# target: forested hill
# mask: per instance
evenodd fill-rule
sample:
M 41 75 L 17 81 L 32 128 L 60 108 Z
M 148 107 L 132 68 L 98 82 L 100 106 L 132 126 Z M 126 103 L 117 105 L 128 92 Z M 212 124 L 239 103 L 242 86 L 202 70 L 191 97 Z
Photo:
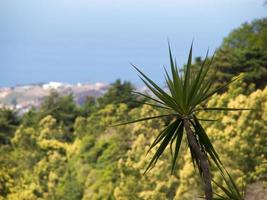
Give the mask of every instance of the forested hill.
M 199 178 L 191 162 L 190 155 L 185 146 L 181 147 L 177 167 L 171 176 L 171 157 L 169 151 L 165 152 L 151 171 L 145 175 L 143 173 L 155 151 L 153 149 L 147 156 L 146 153 L 150 145 L 159 132 L 170 119 L 161 119 L 124 126 L 112 127 L 116 123 L 149 116 L 159 115 L 162 111 L 136 102 L 147 102 L 147 100 L 131 93 L 134 88 L 129 82 L 116 81 L 103 96 L 98 98 L 88 97 L 82 106 L 76 106 L 72 95 L 64 96 L 54 92 L 50 96 L 46 97 L 38 110 L 32 109 L 19 118 L 15 111 L 3 108 L 0 111 L 0 199 L 15 200 L 80 200 L 114 200 L 163 200 L 167 199 L 182 200 L 191 200 L 203 195 Z M 229 34 L 220 47 L 212 65 L 218 69 L 218 85 L 228 80 L 240 73 L 244 73 L 244 79 L 236 82 L 228 89 L 214 96 L 207 104 L 211 107 L 253 108 L 253 110 L 223 113 L 213 112 L 206 114 L 200 114 L 199 118 L 216 119 L 217 123 L 203 122 L 204 126 L 223 162 L 236 181 L 240 189 L 246 191 L 248 200 L 257 200 L 266 198 L 267 176 L 267 74 L 267 19 L 261 19 L 242 25 Z M 214 172 L 214 179 L 219 183 L 223 182 L 219 172 Z M 196 58 L 193 66 L 197 67 L 203 62 L 201 58 Z

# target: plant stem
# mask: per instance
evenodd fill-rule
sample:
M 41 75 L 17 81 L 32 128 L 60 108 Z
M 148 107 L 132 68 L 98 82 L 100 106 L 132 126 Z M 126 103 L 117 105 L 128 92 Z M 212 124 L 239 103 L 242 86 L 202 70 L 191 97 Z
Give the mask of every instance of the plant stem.
M 202 152 L 201 148 L 197 142 L 197 141 L 191 128 L 190 129 L 190 124 L 188 119 L 184 119 L 183 121 L 185 128 L 187 136 L 188 141 L 191 148 L 194 152 L 199 160 L 200 167 L 202 172 L 201 176 L 204 183 L 204 187 L 205 195 L 206 200 L 213 200 L 212 193 L 211 176 L 209 163 L 207 157 L 203 151 Z

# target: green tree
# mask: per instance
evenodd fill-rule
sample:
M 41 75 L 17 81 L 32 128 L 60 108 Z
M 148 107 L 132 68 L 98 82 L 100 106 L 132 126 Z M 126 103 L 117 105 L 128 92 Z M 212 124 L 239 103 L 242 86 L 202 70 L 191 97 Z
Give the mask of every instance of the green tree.
M 157 150 L 150 162 L 145 172 L 146 172 L 153 168 L 168 145 L 170 145 L 171 151 L 173 143 L 175 143 L 172 167 L 172 171 L 174 170 L 184 132 L 185 133 L 193 162 L 197 167 L 198 169 L 204 185 L 205 197 L 208 200 L 212 200 L 213 196 L 211 180 L 211 172 L 208 157 L 214 162 L 216 167 L 220 170 L 223 177 L 228 186 L 228 189 L 219 185 L 223 191 L 228 191 L 224 193 L 228 198 L 240 200 L 242 196 L 237 189 L 235 184 L 229 174 L 223 166 L 220 159 L 203 127 L 200 122 L 202 120 L 197 117 L 197 113 L 200 111 L 224 111 L 241 110 L 236 108 L 227 108 L 221 107 L 209 108 L 205 107 L 207 100 L 221 89 L 226 87 L 237 78 L 219 88 L 211 88 L 216 79 L 215 74 L 213 77 L 207 78 L 209 71 L 210 63 L 203 62 L 198 71 L 191 71 L 192 53 L 192 45 L 191 47 L 187 64 L 185 67 L 182 74 L 179 74 L 177 65 L 172 56 L 171 50 L 169 49 L 172 78 L 171 78 L 166 70 L 166 81 L 170 94 L 169 94 L 162 89 L 136 67 L 134 66 L 145 84 L 158 99 L 145 95 L 144 96 L 152 101 L 151 105 L 156 108 L 165 109 L 166 114 L 147 117 L 124 123 L 118 125 L 122 125 L 159 118 L 172 117 L 173 119 L 158 135 L 152 144 L 149 150 L 159 145 Z
M 39 121 L 45 117 L 49 115 L 53 117 L 56 121 L 57 124 L 61 125 L 61 126 L 64 130 L 65 134 L 64 135 L 64 139 L 67 141 L 72 141 L 73 139 L 73 127 L 75 120 L 78 115 L 78 111 L 72 95 L 73 94 L 70 94 L 66 96 L 62 96 L 58 93 L 54 91 L 52 91 L 50 95 L 46 97 L 41 105 L 39 115 Z
M 251 84 L 255 84 L 255 88 L 264 88 L 267 83 L 266 81 L 267 71 L 267 17 L 262 19 L 257 19 L 250 23 L 245 23 L 240 27 L 232 31 L 224 40 L 222 44 L 219 48 L 214 59 L 213 66 L 218 69 L 217 85 L 222 85 L 229 81 L 235 76 L 241 73 L 244 73 L 244 80 L 247 85 Z
M 1 108 L 0 111 L 0 145 L 6 144 L 10 144 L 10 140 L 14 135 L 14 133 L 16 129 L 20 122 L 16 112 L 12 110 L 5 108 Z
M 226 94 L 219 95 L 213 98 L 208 102 L 208 106 L 213 107 L 230 107 L 234 108 L 243 107 L 250 107 L 256 109 L 243 112 L 233 112 L 216 114 L 216 119 L 215 117 L 215 113 L 204 113 L 199 117 L 208 118 L 215 118 L 218 122 L 211 124 L 208 123 L 204 126 L 207 127 L 207 133 L 210 135 L 220 154 L 223 155 L 222 159 L 226 166 L 231 169 L 231 171 L 236 181 L 241 187 L 243 183 L 251 183 L 255 181 L 266 181 L 265 173 L 266 175 L 266 166 L 265 161 L 267 160 L 266 137 L 267 124 L 266 119 L 267 107 L 267 87 L 263 90 L 256 90 L 247 96 L 241 93 L 232 95 Z M 234 89 L 235 91 L 237 86 L 229 87 L 229 93 L 231 94 Z M 217 174 L 216 179 L 219 179 Z
M 82 116 L 87 117 L 92 113 L 96 111 L 98 107 L 98 105 L 97 98 L 89 96 L 87 96 L 84 103 L 83 104 L 80 108 L 80 112 Z
M 88 128 L 88 132 L 86 136 L 82 138 L 80 147 L 81 153 L 81 162 L 86 163 L 89 165 L 85 168 L 83 167 L 79 173 L 84 173 L 85 169 L 88 173 L 84 182 L 85 189 L 83 195 L 83 200 L 114 199 L 114 190 L 119 180 L 119 172 L 117 165 L 118 160 L 124 156 L 129 147 L 129 129 L 119 128 L 110 128 L 111 124 L 114 124 L 115 122 L 124 118 L 128 118 L 128 108 L 126 104 L 108 104 L 91 117 L 87 118 Z
M 77 181 L 77 178 L 75 174 L 75 169 L 71 169 L 70 166 L 65 167 L 68 168 L 65 173 L 64 176 L 58 185 L 56 189 L 55 195 L 55 199 L 62 200 L 77 200 L 82 199 L 83 193 L 81 184 Z
M 131 148 L 128 150 L 125 158 L 120 158 L 118 165 L 120 172 L 119 184 L 117 186 L 114 192 L 115 199 L 120 200 L 125 200 L 129 199 L 136 200 L 142 199 L 145 200 L 156 199 L 161 200 L 170 199 L 174 199 L 175 194 L 178 186 L 179 186 L 179 177 L 177 177 L 177 173 L 174 173 L 173 176 L 169 173 L 171 166 L 167 159 L 171 158 L 169 154 L 165 154 L 163 157 L 155 167 L 156 169 L 150 172 L 147 176 L 143 176 L 143 169 L 148 163 L 147 157 L 152 158 L 152 154 L 146 155 L 143 153 L 149 149 L 149 145 L 153 140 L 154 137 L 159 134 L 159 130 L 165 123 L 160 119 L 152 121 L 145 121 L 141 123 L 137 124 L 131 125 L 130 129 L 131 141 Z M 136 117 L 143 117 L 150 116 L 159 115 L 159 111 L 158 111 L 147 105 L 144 106 L 134 111 L 133 115 L 136 115 Z M 151 151 L 155 152 L 154 149 Z
M 131 83 L 126 81 L 122 83 L 120 79 L 118 79 L 113 83 L 107 92 L 107 93 L 104 94 L 104 96 L 99 98 L 98 101 L 100 106 L 102 107 L 108 104 L 117 104 L 122 103 L 127 104 L 127 105 L 130 109 L 136 107 L 140 105 L 141 104 L 136 103 L 136 100 L 137 96 L 132 94 L 131 92 L 135 89 L 134 88 Z
M 25 126 L 32 127 L 34 127 L 38 125 L 38 116 L 39 114 L 36 108 L 32 107 L 34 108 L 32 108 L 22 116 L 21 123 L 22 124 Z
M 7 199 L 23 199 L 27 200 L 42 199 L 55 199 L 57 187 L 63 178 L 68 165 L 67 160 L 68 150 L 70 145 L 62 139 L 63 131 L 59 125 L 57 125 L 56 121 L 50 114 L 40 121 L 38 125 L 32 127 L 30 126 L 20 125 L 16 131 L 14 136 L 11 141 L 13 149 L 10 148 L 8 158 L 1 158 L 1 162 L 5 162 L 4 168 L 0 165 L 2 171 L 6 172 L 6 176 L 0 176 L 0 178 L 8 179 L 5 191 Z
M 68 126 L 69 124 L 73 124 L 74 121 L 77 115 L 76 105 L 73 98 L 72 94 L 66 95 L 67 96 L 62 96 L 58 93 L 54 91 L 52 91 L 50 95 L 46 97 L 41 105 L 40 110 L 41 118 L 46 117 L 44 116 L 50 115 L 54 117 L 58 123 L 62 122 L 64 125 Z

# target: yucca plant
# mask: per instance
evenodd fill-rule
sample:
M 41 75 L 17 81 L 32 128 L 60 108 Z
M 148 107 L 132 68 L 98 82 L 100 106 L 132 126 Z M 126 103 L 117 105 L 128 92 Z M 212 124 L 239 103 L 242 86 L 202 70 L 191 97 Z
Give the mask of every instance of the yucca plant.
M 143 96 L 151 101 L 146 103 L 156 108 L 163 109 L 166 114 L 144 118 L 118 124 L 119 125 L 124 125 L 158 118 L 171 117 L 172 121 L 163 129 L 150 146 L 149 151 L 153 148 L 158 146 L 157 150 L 146 169 L 145 173 L 152 169 L 168 145 L 170 145 L 172 156 L 172 171 L 174 170 L 182 139 L 185 134 L 191 154 L 194 165 L 197 166 L 200 175 L 204 185 L 205 198 L 209 200 L 213 199 L 212 182 L 210 164 L 211 159 L 219 169 L 227 182 L 230 188 L 220 187 L 226 195 L 226 197 L 218 195 L 218 199 L 228 198 L 229 196 L 237 200 L 241 200 L 243 196 L 239 193 L 235 184 L 228 173 L 223 166 L 220 159 L 200 121 L 204 120 L 213 122 L 213 119 L 199 119 L 196 113 L 206 111 L 229 111 L 244 110 L 246 109 L 224 108 L 210 108 L 204 107 L 208 99 L 219 91 L 225 88 L 234 81 L 240 78 L 239 76 L 231 80 L 230 82 L 219 88 L 214 88 L 213 85 L 216 79 L 216 70 L 210 70 L 212 59 L 208 61 L 208 51 L 202 65 L 197 69 L 191 70 L 192 54 L 192 44 L 189 52 L 188 61 L 184 68 L 180 71 L 172 55 L 171 49 L 169 44 L 169 55 L 171 72 L 171 76 L 164 67 L 165 75 L 168 91 L 166 91 L 160 87 L 135 66 L 133 66 L 138 72 L 141 79 L 154 95 L 151 96 L 137 92 L 133 93 Z

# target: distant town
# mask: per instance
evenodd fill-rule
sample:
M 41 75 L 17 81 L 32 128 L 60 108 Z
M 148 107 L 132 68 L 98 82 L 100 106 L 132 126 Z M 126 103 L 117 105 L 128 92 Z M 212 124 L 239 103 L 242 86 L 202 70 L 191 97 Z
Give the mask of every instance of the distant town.
M 13 87 L 0 88 L 0 108 L 6 108 L 18 110 L 18 112 L 22 114 L 26 112 L 33 107 L 39 107 L 44 98 L 49 95 L 52 91 L 56 91 L 60 94 L 68 95 L 66 94 L 73 94 L 76 104 L 80 105 L 84 102 L 87 96 L 99 97 L 105 93 L 109 89 L 109 84 L 103 83 L 93 83 L 95 84 L 83 83 L 72 84 L 57 82 L 49 82 L 47 83 L 42 83 L 25 85 L 21 85 Z

